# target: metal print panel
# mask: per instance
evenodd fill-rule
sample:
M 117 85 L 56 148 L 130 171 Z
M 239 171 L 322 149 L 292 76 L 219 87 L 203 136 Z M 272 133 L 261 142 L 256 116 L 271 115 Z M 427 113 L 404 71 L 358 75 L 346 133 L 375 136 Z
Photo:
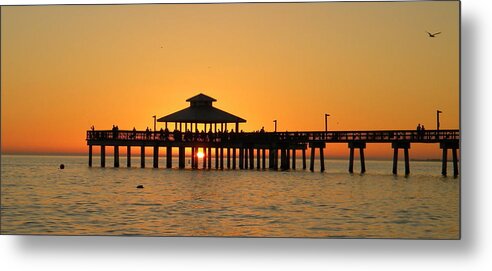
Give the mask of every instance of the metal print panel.
M 252 237 L 460 239 L 460 204 L 459 55 L 460 3 L 456 1 L 420 1 L 416 2 L 360 2 L 197 4 L 87 5 L 1 6 L 1 235 L 102 235 Z

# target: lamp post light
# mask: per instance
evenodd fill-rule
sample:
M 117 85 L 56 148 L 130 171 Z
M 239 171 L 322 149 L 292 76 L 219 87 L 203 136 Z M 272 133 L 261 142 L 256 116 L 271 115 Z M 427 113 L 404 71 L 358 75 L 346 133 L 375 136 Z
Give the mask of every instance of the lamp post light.
M 274 132 L 277 132 L 277 120 L 272 121 L 274 122 Z
M 439 110 L 436 110 L 436 118 L 437 124 L 436 122 L 437 130 L 438 132 L 440 129 L 440 114 L 443 112 Z

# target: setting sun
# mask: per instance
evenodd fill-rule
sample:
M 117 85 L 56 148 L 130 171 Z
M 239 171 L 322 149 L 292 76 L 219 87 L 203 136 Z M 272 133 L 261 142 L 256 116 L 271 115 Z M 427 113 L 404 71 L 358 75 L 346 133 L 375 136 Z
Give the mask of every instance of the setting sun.
M 200 152 L 197 153 L 197 157 L 201 159 L 204 158 L 205 154 L 204 153 L 200 151 Z

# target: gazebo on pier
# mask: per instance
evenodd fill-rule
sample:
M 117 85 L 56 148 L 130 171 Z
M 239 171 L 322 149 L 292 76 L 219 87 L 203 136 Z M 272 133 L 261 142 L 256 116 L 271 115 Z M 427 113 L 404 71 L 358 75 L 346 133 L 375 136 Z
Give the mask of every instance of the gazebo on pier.
M 203 131 L 210 131 L 217 132 L 218 128 L 221 132 L 227 130 L 227 123 L 235 123 L 235 132 L 239 132 L 239 123 L 244 123 L 246 120 L 214 107 L 212 103 L 218 100 L 201 93 L 185 101 L 190 102 L 190 107 L 186 108 L 171 114 L 160 118 L 156 121 L 165 123 L 165 127 L 168 128 L 168 123 L 174 123 L 174 130 L 186 131 L 189 130 L 192 132 L 199 132 L 199 124 L 201 125 Z M 220 129 L 218 126 L 220 123 Z

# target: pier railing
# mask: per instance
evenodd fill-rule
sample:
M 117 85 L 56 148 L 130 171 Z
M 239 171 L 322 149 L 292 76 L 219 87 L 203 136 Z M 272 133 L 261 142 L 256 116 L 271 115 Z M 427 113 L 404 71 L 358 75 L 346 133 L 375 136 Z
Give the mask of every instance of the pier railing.
M 401 141 L 429 143 L 436 143 L 448 140 L 460 140 L 460 130 L 427 130 L 423 131 L 409 130 L 388 130 L 366 131 L 311 131 L 281 132 L 242 132 L 238 133 L 212 132 L 185 132 L 175 131 L 171 132 L 161 131 L 153 131 L 113 130 L 99 130 L 93 131 L 91 130 L 87 132 L 87 141 L 93 142 L 121 140 L 130 141 L 160 141 L 183 142 L 241 142 L 245 143 L 280 142 L 290 142 L 305 143 L 314 142 L 341 143 L 345 142 L 362 141 L 369 143 L 379 143 Z

